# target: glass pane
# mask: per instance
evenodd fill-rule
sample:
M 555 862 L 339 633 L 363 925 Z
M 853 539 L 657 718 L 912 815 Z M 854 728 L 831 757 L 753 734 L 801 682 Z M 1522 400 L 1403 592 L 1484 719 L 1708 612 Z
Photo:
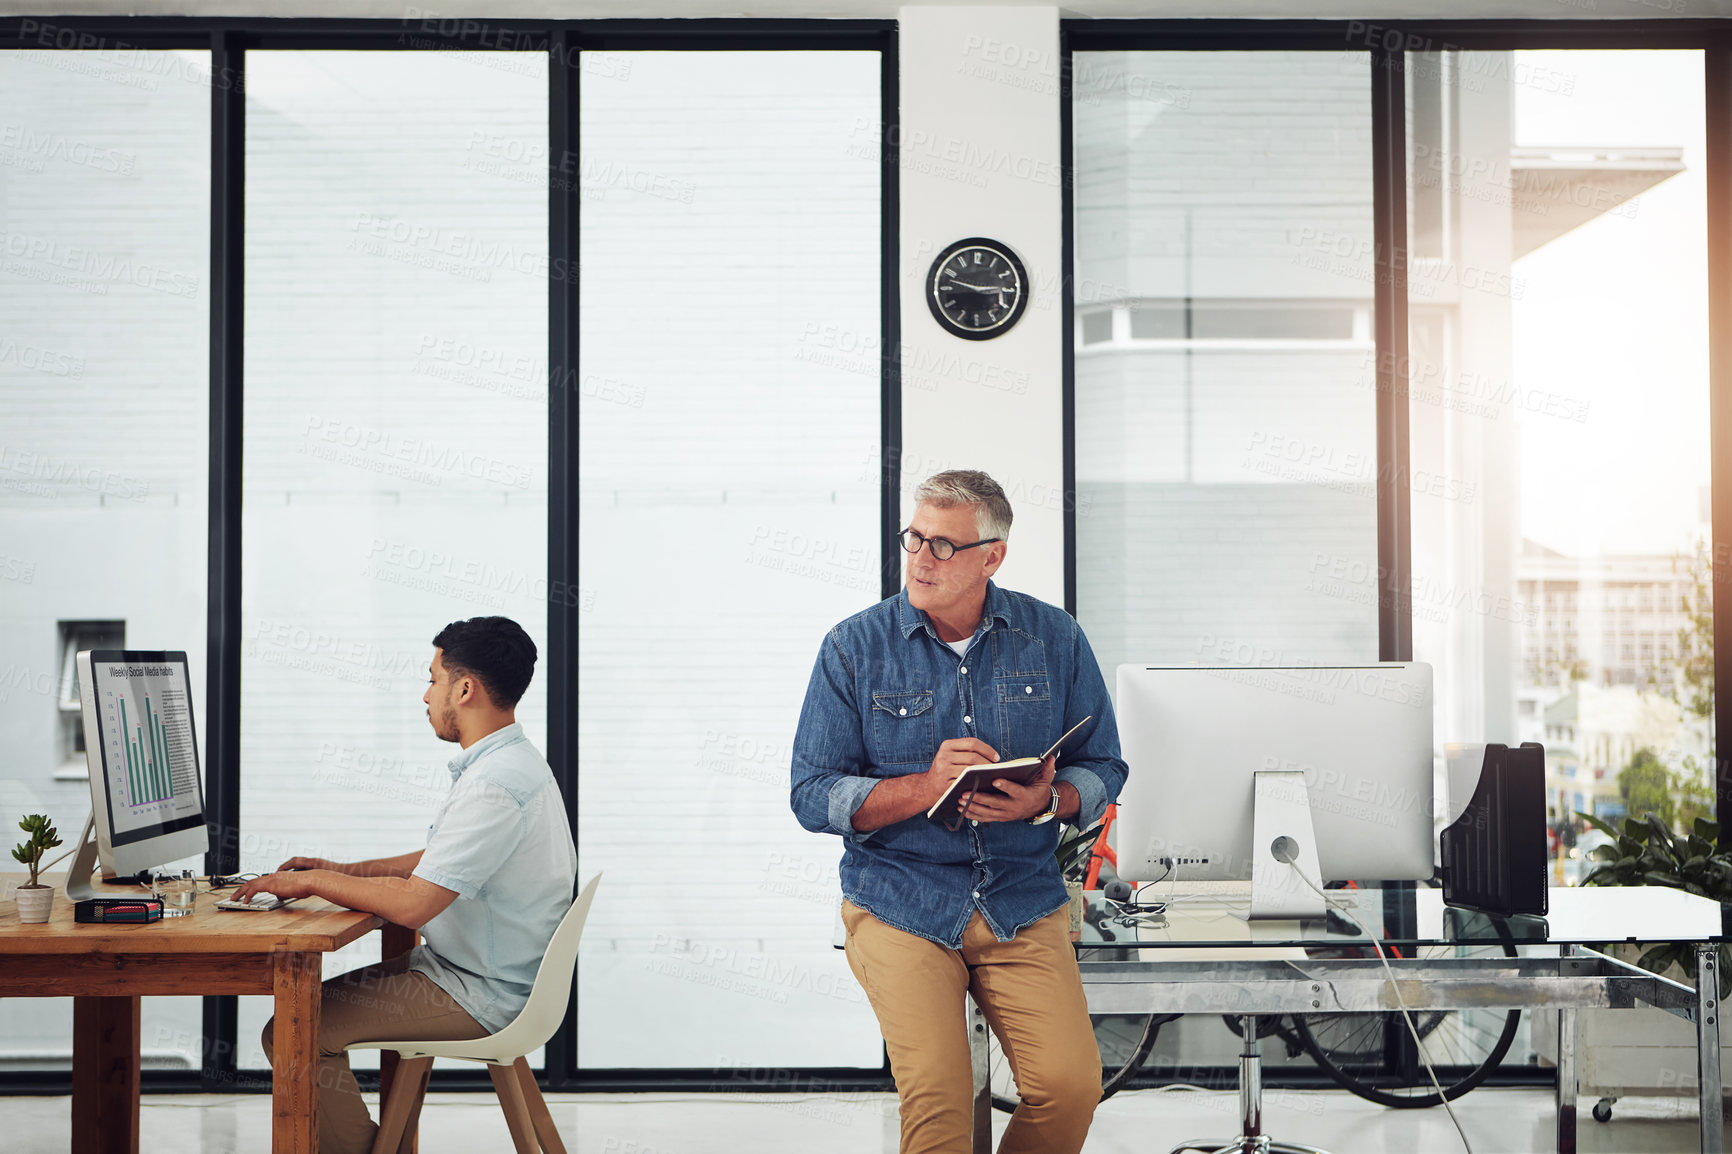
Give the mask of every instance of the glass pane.
M 1545 52 L 1444 54 L 1412 77 L 1442 129 L 1410 148 L 1411 180 L 1444 190 L 1436 234 L 1453 240 L 1432 260 L 1417 243 L 1411 281 L 1414 475 L 1450 479 L 1460 499 L 1413 503 L 1415 654 L 1436 667 L 1438 741 L 1544 743 L 1557 884 L 1579 881 L 1599 840 L 1573 814 L 1659 813 L 1677 826 L 1712 808 L 1709 480 L 1703 71 L 1699 52 Z
M 434 634 L 451 620 L 498 613 L 518 620 L 546 653 L 547 118 L 545 57 L 456 53 L 255 52 L 248 59 L 246 374 L 243 541 L 242 870 L 267 871 L 296 853 L 347 861 L 405 853 L 425 846 L 427 825 L 450 784 L 446 763 L 458 750 L 433 736 L 422 703 Z M 270 1002 L 244 999 L 237 1042 L 242 1067 L 264 1066 L 258 1039 Z M 532 742 L 545 750 L 545 673 L 539 670 L 517 712 Z M 325 960 L 327 975 L 378 959 L 377 934 Z
M 819 642 L 829 626 L 879 599 L 879 56 L 869 52 L 637 53 L 586 57 L 583 104 L 582 338 L 580 748 L 580 872 L 606 871 L 579 960 L 579 1061 L 586 1067 L 880 1066 L 881 1044 L 874 1016 L 831 940 L 840 900 L 837 839 L 803 833 L 788 810 L 790 739 Z
M 207 53 L 0 51 L 0 421 L 0 750 L 0 824 L 12 832 L 23 813 L 48 813 L 65 843 L 47 861 L 70 851 L 92 806 L 70 652 L 98 641 L 188 651 L 199 746 L 204 746 L 207 538 L 209 85 Z M 67 1067 L 72 1047 L 70 999 L 0 999 L 0 1069 Z M 197 1068 L 200 1063 L 200 1008 L 198 998 L 146 998 L 142 1006 L 141 1060 L 146 1068 Z M 198 857 L 173 865 L 203 868 Z
M 1076 360 L 1078 614 L 1111 685 L 1120 662 L 1265 664 L 1373 659 L 1377 656 L 1374 394 L 1362 376 L 1373 358 L 1368 325 L 1357 322 L 1373 298 L 1370 62 L 1363 53 L 1077 53 L 1073 102 L 1077 283 L 1114 287 L 1129 311 L 1131 342 L 1079 348 Z

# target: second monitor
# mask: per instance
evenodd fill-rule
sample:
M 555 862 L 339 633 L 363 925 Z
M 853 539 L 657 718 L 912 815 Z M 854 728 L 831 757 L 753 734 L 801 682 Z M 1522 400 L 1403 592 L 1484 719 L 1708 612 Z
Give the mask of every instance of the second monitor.
M 1293 871 L 1312 880 L 1420 880 L 1432 876 L 1434 858 L 1432 708 L 1432 669 L 1422 663 L 1383 663 L 1366 665 L 1266 668 L 1119 666 L 1116 712 L 1129 776 L 1120 798 L 1116 830 L 1119 873 L 1129 881 L 1252 880 L 1254 916 L 1309 916 L 1321 914 L 1321 901 Z

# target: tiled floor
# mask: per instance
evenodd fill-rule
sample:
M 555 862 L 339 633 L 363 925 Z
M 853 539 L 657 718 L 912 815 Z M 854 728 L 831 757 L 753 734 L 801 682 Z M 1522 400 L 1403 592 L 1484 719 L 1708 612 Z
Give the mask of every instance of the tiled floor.
M 756 1154 L 895 1154 L 895 1101 L 887 1095 L 607 1095 L 550 1097 L 549 1105 L 572 1154 L 705 1154 L 746 1150 Z M 1265 1097 L 1265 1129 L 1275 1137 L 1320 1146 L 1334 1154 L 1393 1151 L 1453 1154 L 1463 1149 L 1443 1110 L 1389 1111 L 1340 1092 L 1271 1092 Z M 1148 1091 L 1116 1096 L 1098 1110 L 1086 1154 L 1164 1154 L 1179 1140 L 1204 1136 L 1227 1138 L 1236 1130 L 1236 1096 L 1231 1092 Z M 269 1098 L 264 1096 L 148 1096 L 143 1100 L 141 1154 L 224 1154 L 269 1151 Z M 1694 1103 L 1687 1099 L 1622 1099 L 1608 1124 L 1591 1121 L 1584 1106 L 1579 1119 L 1580 1150 L 1642 1154 L 1698 1150 Z M 1554 1149 L 1552 1099 L 1547 1093 L 1480 1089 L 1456 1104 L 1475 1154 L 1526 1154 Z M 480 1154 L 511 1149 L 503 1118 L 490 1095 L 434 1094 L 423 1111 L 421 1150 L 428 1154 Z M 63 1154 L 69 1147 L 69 1099 L 0 1097 L 0 1149 L 8 1154 Z

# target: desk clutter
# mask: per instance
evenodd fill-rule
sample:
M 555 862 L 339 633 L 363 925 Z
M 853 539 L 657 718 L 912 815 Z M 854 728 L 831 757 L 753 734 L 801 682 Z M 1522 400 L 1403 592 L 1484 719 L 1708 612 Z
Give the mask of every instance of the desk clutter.
M 100 897 L 81 900 L 74 903 L 74 921 L 78 923 L 100 923 L 104 924 L 157 922 L 163 918 L 163 902 L 153 897 Z

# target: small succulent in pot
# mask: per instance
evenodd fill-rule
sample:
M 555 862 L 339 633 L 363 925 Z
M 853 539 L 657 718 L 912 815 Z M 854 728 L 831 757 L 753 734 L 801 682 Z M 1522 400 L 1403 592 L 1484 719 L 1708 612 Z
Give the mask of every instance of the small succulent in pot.
M 15 847 L 12 852 L 15 859 L 26 866 L 30 872 L 29 887 L 38 887 L 41 859 L 46 852 L 63 844 L 55 827 L 46 815 L 26 815 L 18 825 L 28 836 L 24 842 Z

